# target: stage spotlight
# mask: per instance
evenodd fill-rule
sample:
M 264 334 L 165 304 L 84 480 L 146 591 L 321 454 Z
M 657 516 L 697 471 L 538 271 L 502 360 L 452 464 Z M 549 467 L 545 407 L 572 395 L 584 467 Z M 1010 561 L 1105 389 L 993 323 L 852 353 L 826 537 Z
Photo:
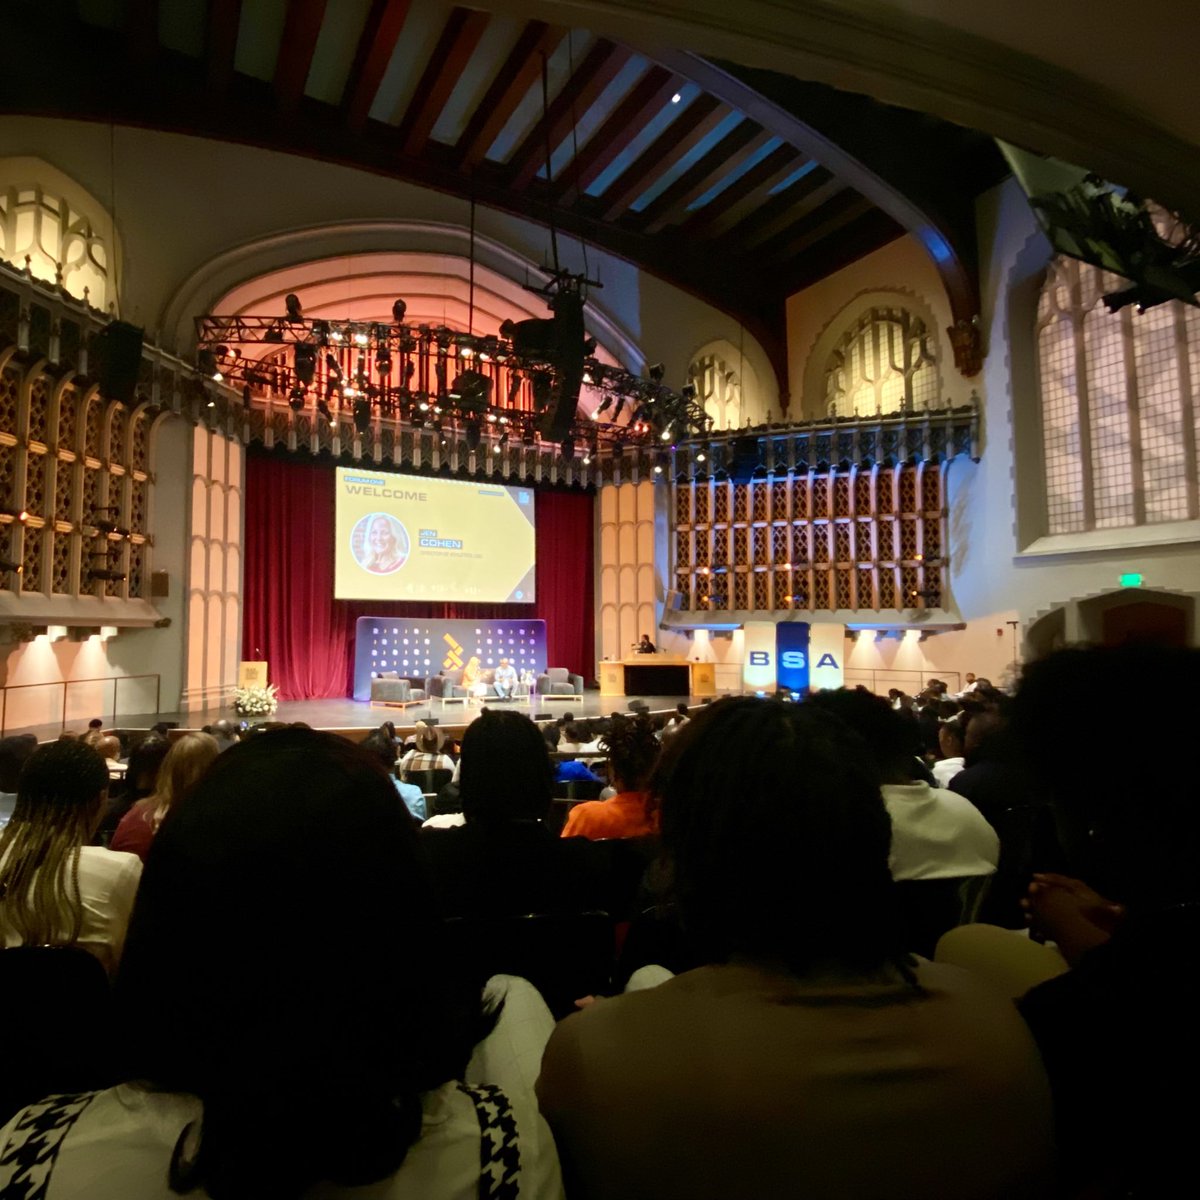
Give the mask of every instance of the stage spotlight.
M 207 348 L 201 348 L 197 354 L 197 367 L 200 373 L 215 379 L 221 379 L 221 374 L 217 367 L 216 357 L 212 350 Z
M 288 320 L 294 322 L 302 321 L 302 306 L 299 297 L 293 293 L 288 293 L 285 298 L 285 303 Z
M 319 400 L 317 404 L 317 411 L 327 422 L 332 423 L 333 419 L 332 413 L 326 400 Z
M 585 357 L 589 357 L 595 354 L 597 347 L 597 340 L 593 337 L 589 337 L 584 340 L 583 346 L 583 350 Z
M 392 360 L 388 348 L 382 345 L 376 350 L 375 363 L 375 369 L 379 375 L 386 375 L 390 374 L 392 366 Z
M 560 452 L 563 459 L 568 461 L 574 458 L 575 450 L 575 440 L 573 436 L 568 435 L 560 444 Z
M 402 299 L 398 298 L 393 302 L 392 309 L 393 321 L 397 324 L 403 324 L 407 309 L 406 302 Z
M 686 399 L 694 399 L 696 395 L 696 388 L 694 384 L 689 383 L 684 385 L 680 390 L 680 394 Z
M 657 383 L 662 381 L 666 370 L 661 362 L 653 364 L 649 368 L 648 373 L 651 380 Z
M 318 343 L 323 346 L 328 344 L 330 334 L 329 323 L 325 320 L 314 320 L 312 324 L 312 332 Z
M 704 463 L 706 460 L 706 455 L 702 452 L 698 452 L 695 457 L 695 461 L 698 463 Z
M 298 384 L 291 389 L 289 397 L 289 405 L 293 411 L 299 412 L 304 408 L 306 400 L 306 389 L 302 384 Z
M 522 380 L 521 376 L 514 372 L 510 372 L 507 393 L 507 407 L 515 407 L 521 386 Z
M 249 409 L 251 406 L 251 389 L 249 384 L 244 384 L 242 391 L 243 408 Z
M 308 344 L 297 344 L 294 349 L 294 369 L 297 380 L 302 384 L 307 385 L 312 383 L 315 375 L 317 351 L 315 346 Z
M 325 361 L 326 367 L 331 377 L 336 379 L 340 379 L 342 374 L 340 366 L 336 357 L 330 353 L 325 354 Z
M 469 451 L 477 450 L 481 442 L 481 428 L 480 423 L 476 420 L 469 420 L 465 426 L 465 442 Z
M 360 397 L 355 400 L 353 406 L 353 421 L 356 429 L 360 434 L 368 432 L 371 427 L 371 408 L 370 403 L 367 399 Z
M 492 387 L 492 379 L 474 370 L 466 370 L 457 374 L 452 383 L 449 394 L 450 398 L 456 401 L 461 411 L 481 415 L 489 405 Z

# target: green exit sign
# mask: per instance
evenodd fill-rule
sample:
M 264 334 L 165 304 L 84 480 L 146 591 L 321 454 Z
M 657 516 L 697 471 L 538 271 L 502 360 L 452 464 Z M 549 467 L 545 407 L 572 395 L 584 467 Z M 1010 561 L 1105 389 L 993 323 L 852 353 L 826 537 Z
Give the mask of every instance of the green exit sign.
M 1122 588 L 1133 588 L 1142 586 L 1144 579 L 1143 575 L 1138 573 L 1127 573 L 1119 575 L 1119 583 Z

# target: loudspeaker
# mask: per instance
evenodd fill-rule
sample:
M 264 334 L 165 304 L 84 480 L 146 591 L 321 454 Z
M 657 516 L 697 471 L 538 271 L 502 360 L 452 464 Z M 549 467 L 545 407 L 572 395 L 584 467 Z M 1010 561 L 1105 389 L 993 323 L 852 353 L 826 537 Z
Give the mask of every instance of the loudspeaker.
M 745 482 L 749 480 L 754 469 L 760 465 L 760 451 L 757 437 L 744 436 L 734 439 L 730 446 L 730 455 L 728 468 L 729 478 L 735 482 Z
M 144 330 L 122 321 L 112 321 L 92 338 L 90 349 L 90 374 L 99 382 L 101 394 L 106 398 L 127 405 L 132 404 L 139 376 Z
M 665 598 L 665 609 L 669 611 L 677 611 L 682 609 L 684 598 L 681 592 L 674 590 L 667 590 Z
M 170 594 L 170 580 L 169 573 L 165 571 L 153 571 L 150 577 L 150 596 L 155 599 L 168 598 Z

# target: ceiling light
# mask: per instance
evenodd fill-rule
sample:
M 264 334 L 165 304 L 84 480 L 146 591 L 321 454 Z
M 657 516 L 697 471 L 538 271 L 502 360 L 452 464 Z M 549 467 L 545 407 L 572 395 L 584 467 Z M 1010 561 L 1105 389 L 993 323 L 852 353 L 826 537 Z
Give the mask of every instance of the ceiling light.
M 706 462 L 706 456 L 703 452 L 699 452 L 696 456 L 696 462 L 701 463 Z
M 354 335 L 354 342 L 360 346 L 366 346 L 369 341 L 368 337 L 365 333 L 359 332 Z
M 682 98 L 681 93 L 677 92 L 672 95 L 671 102 L 673 104 L 677 104 L 681 102 Z

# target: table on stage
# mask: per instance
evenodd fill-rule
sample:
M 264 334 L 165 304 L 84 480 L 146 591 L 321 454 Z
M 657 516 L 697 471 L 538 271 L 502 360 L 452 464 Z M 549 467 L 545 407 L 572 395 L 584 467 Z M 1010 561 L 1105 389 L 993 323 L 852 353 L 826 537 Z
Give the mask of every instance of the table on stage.
M 603 660 L 598 663 L 598 675 L 601 695 L 630 696 L 716 696 L 715 664 L 710 662 L 698 662 L 656 654 L 646 654 L 615 661 Z

